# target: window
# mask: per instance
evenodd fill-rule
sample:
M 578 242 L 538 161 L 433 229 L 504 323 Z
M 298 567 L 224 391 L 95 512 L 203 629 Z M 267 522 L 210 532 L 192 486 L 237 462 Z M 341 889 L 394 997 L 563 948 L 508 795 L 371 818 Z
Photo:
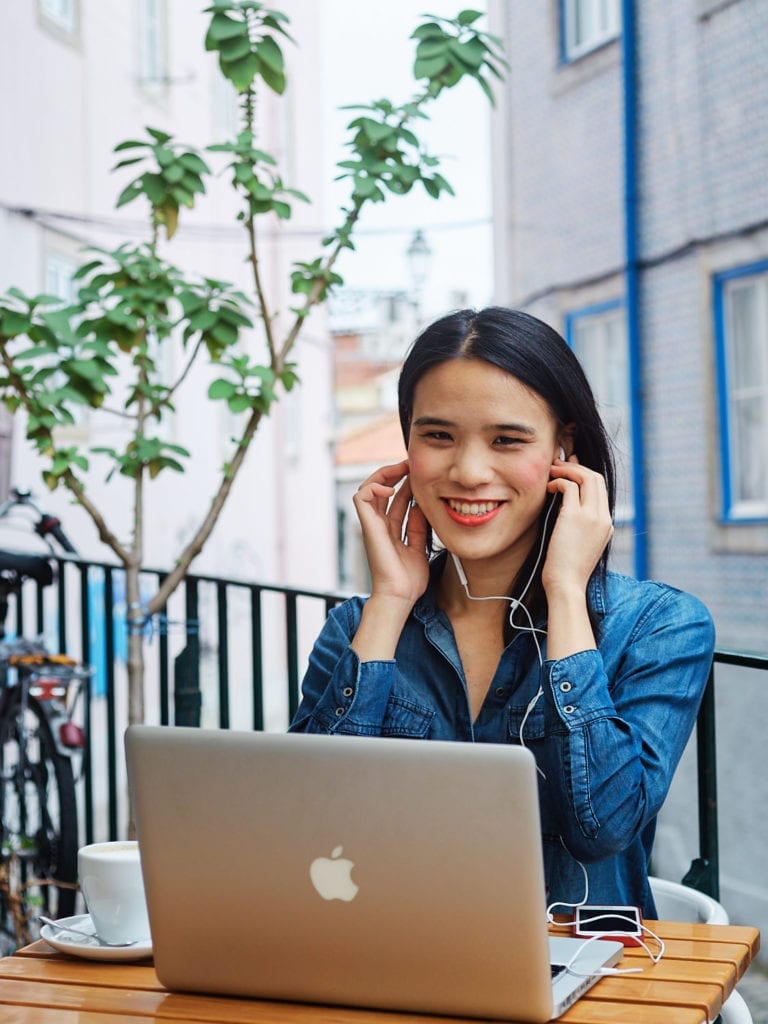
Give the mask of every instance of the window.
M 139 75 L 141 84 L 152 89 L 164 88 L 167 84 L 168 74 L 166 5 L 165 0 L 141 0 L 139 7 Z
M 77 29 L 77 0 L 39 0 L 39 9 L 44 19 L 58 30 L 74 35 Z
M 621 9 L 620 0 L 561 0 L 563 54 L 564 60 L 573 60 L 617 37 L 621 30 Z
M 765 450 L 768 433 L 768 262 L 736 269 L 716 275 L 714 279 L 715 322 L 719 388 L 723 517 L 729 521 L 768 518 L 768 455 Z
M 630 522 L 634 517 L 628 344 L 625 311 L 623 303 L 613 302 L 582 310 L 569 315 L 566 320 L 566 337 L 585 371 L 596 399 L 601 416 L 614 447 L 617 473 L 617 498 L 615 515 L 617 522 Z
M 75 260 L 59 252 L 50 251 L 45 255 L 44 277 L 45 277 L 44 290 L 46 294 L 59 297 L 65 303 L 70 304 L 74 302 L 76 297 L 76 284 L 73 280 L 73 276 L 78 266 Z

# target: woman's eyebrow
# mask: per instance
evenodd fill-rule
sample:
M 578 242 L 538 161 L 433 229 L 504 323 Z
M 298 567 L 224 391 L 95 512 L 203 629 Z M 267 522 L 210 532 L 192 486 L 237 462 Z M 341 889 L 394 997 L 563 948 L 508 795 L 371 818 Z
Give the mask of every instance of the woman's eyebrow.
M 486 431 L 490 431 L 514 433 L 519 433 L 528 436 L 534 436 L 536 432 L 534 428 L 528 425 L 519 423 L 501 423 L 497 424 L 489 424 L 483 425 L 482 429 Z M 431 426 L 454 427 L 458 424 L 454 422 L 437 416 L 422 416 L 413 421 L 413 426 L 418 427 Z
M 413 421 L 413 426 L 417 426 L 420 427 L 428 425 L 445 426 L 455 426 L 455 423 L 449 420 L 434 416 L 422 416 Z

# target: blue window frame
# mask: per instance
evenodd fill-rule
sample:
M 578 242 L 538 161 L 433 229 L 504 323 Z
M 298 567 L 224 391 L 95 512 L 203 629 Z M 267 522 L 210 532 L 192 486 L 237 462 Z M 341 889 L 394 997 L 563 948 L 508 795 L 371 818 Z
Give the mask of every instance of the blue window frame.
M 618 37 L 621 31 L 621 0 L 560 0 L 561 32 L 561 59 L 566 62 L 574 60 Z
M 630 368 L 625 304 L 621 299 L 575 311 L 567 315 L 565 321 L 565 337 L 585 371 L 596 399 L 601 416 L 614 446 L 617 474 L 617 496 L 615 518 L 618 523 L 628 523 L 634 519 L 633 465 L 630 390 Z
M 722 516 L 726 523 L 768 519 L 768 335 L 768 260 L 717 273 L 713 278 L 713 290 L 720 434 Z

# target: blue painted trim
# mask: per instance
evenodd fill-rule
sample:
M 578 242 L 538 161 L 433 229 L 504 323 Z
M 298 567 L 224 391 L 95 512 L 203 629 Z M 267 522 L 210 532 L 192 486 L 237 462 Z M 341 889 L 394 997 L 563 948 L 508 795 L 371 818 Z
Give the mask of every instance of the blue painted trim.
M 635 512 L 634 553 L 634 571 L 638 579 L 648 578 L 647 514 L 645 482 L 644 419 L 641 352 L 642 332 L 640 300 L 638 175 L 636 38 L 634 0 L 622 0 L 623 100 L 624 146 L 625 275 L 630 388 L 630 419 L 633 460 L 633 488 Z
M 743 277 L 765 274 L 768 270 L 768 259 L 716 273 L 712 276 L 713 288 L 713 319 L 715 331 L 715 351 L 717 382 L 717 393 L 719 408 L 719 442 L 721 477 L 721 523 L 728 525 L 734 524 L 765 523 L 768 517 L 738 517 L 731 514 L 733 502 L 730 450 L 730 424 L 728 394 L 729 373 L 728 369 L 724 303 L 724 283 Z
M 559 61 L 562 66 L 571 62 L 568 55 L 567 38 L 567 23 L 566 0 L 559 0 L 558 4 L 559 18 Z
M 597 315 L 615 309 L 623 307 L 625 303 L 624 299 L 618 298 L 619 299 L 610 300 L 574 310 L 565 314 L 565 338 L 571 348 L 573 348 L 572 339 L 572 330 L 574 322 L 587 316 Z
M 717 391 L 719 406 L 719 442 L 721 477 L 721 519 L 727 521 L 732 503 L 729 435 L 730 431 L 727 395 L 728 391 L 727 383 L 728 379 L 727 363 L 725 349 L 725 333 L 722 280 L 717 274 L 713 279 L 713 314 L 715 330 L 715 341 L 717 384 Z

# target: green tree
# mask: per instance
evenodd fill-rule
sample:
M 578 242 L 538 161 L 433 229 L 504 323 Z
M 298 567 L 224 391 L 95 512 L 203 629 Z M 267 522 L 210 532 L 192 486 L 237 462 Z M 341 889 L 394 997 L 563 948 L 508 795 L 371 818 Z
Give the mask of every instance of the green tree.
M 307 316 L 342 280 L 334 267 L 342 250 L 353 249 L 354 228 L 365 205 L 408 193 L 419 184 L 435 199 L 452 189 L 415 133 L 430 104 L 466 77 L 476 80 L 492 102 L 489 75 L 500 79 L 505 64 L 499 39 L 476 28 L 482 12 L 464 9 L 454 20 L 429 16 L 414 32 L 416 93 L 401 106 L 384 99 L 352 109 L 346 158 L 339 162 L 339 177 L 349 184 L 349 199 L 340 211 L 338 226 L 323 240 L 320 252 L 294 265 L 291 275 L 292 305 L 286 333 L 277 337 L 275 312 L 262 279 L 256 224 L 259 217 L 290 218 L 293 204 L 309 200 L 283 181 L 274 158 L 256 145 L 256 92 L 261 83 L 281 96 L 287 86 L 282 46 L 290 39 L 287 15 L 256 0 L 216 0 L 204 10 L 210 15 L 204 47 L 217 55 L 221 73 L 240 94 L 237 137 L 207 150 L 224 163 L 237 197 L 252 285 L 249 295 L 214 277 L 190 278 L 161 253 L 175 234 L 182 208 L 193 208 L 212 172 L 203 156 L 165 132 L 147 127 L 147 137 L 119 143 L 116 170 L 131 168 L 132 179 L 119 195 L 117 207 L 145 200 L 149 210 L 149 241 L 94 251 L 76 273 L 77 299 L 65 307 L 54 295 L 28 295 L 12 287 L 0 301 L 0 397 L 10 410 L 26 412 L 26 438 L 45 460 L 44 479 L 49 488 L 65 487 L 91 518 L 101 538 L 125 568 L 128 623 L 129 722 L 141 722 L 144 716 L 143 632 L 147 621 L 162 610 L 210 536 L 261 422 L 281 393 L 292 390 L 298 379 L 291 353 Z M 144 557 L 144 501 L 146 486 L 163 472 L 183 472 L 190 452 L 164 437 L 164 415 L 172 411 L 180 389 L 189 384 L 192 365 L 205 360 L 217 371 L 206 398 L 226 405 L 243 423 L 196 531 L 151 599 L 142 601 L 138 580 Z M 117 536 L 89 491 L 85 477 L 93 453 L 109 457 L 111 471 L 130 479 L 133 493 L 130 538 Z M 81 407 L 110 412 L 131 424 L 123 447 L 81 447 L 60 442 L 60 428 L 72 423 Z M 167 345 L 181 345 L 183 369 L 174 382 L 163 379 L 157 354 Z M 242 340 L 253 328 L 263 333 L 265 360 L 254 362 Z M 124 407 L 111 408 L 118 380 Z

